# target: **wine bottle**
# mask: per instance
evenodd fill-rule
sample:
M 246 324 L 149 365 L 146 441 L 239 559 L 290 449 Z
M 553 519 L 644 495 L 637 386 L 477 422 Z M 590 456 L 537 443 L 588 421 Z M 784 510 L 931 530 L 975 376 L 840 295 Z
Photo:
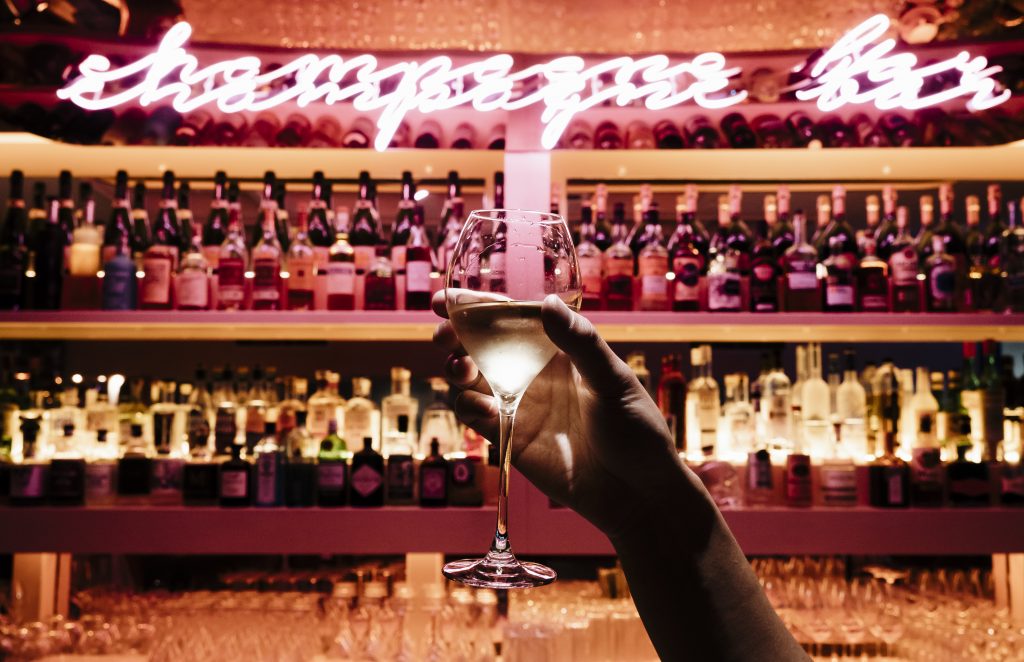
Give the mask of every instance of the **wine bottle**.
M 754 132 L 743 115 L 739 113 L 730 113 L 723 118 L 721 122 L 721 128 L 727 139 L 731 147 L 741 149 L 753 148 L 758 147 L 757 138 Z
M 657 202 L 652 201 L 643 218 L 644 226 L 640 241 L 642 247 L 638 255 L 638 276 L 640 280 L 640 297 L 639 310 L 656 311 L 670 310 L 667 274 L 669 270 L 669 254 L 662 239 L 662 231 Z
M 0 231 L 0 310 L 17 310 L 23 307 L 25 301 L 23 292 L 25 271 L 28 265 L 28 256 L 27 233 L 28 223 L 24 195 L 24 176 L 22 170 L 12 170 L 10 178 L 10 185 L 8 199 L 8 207 Z
M 604 252 L 603 269 L 604 276 L 603 289 L 603 296 L 606 309 L 612 311 L 627 311 L 633 309 L 633 277 L 634 255 L 627 242 L 627 228 L 624 205 L 616 202 L 613 208 L 612 233 L 612 245 Z
M 176 308 L 184 310 L 208 310 L 210 306 L 210 297 L 209 272 L 207 263 L 202 253 L 202 246 L 198 235 L 182 257 L 180 268 L 175 283 L 175 292 Z
M 920 227 L 918 232 L 914 239 L 919 256 L 922 261 L 926 260 L 932 253 L 932 238 L 934 231 L 934 202 L 932 196 L 928 195 L 923 195 L 919 197 L 920 213 Z
M 456 126 L 452 139 L 451 149 L 473 149 L 476 143 L 476 130 L 471 124 L 463 122 Z
M 851 268 L 858 258 L 856 235 L 848 223 L 845 210 L 846 206 L 846 192 L 845 187 L 838 185 L 833 188 L 831 207 L 831 219 L 821 239 L 827 254 L 834 254 L 832 239 L 839 238 L 838 248 L 842 257 Z M 823 257 L 819 248 L 819 258 Z
M 785 274 L 783 308 L 786 312 L 805 312 L 820 311 L 821 307 L 820 287 L 817 275 L 817 252 L 806 240 L 806 218 L 801 210 L 797 210 L 793 218 L 794 236 L 794 243 L 783 256 L 783 267 Z
M 443 273 L 447 273 L 448 265 L 461 233 L 464 217 L 463 202 L 458 174 L 456 171 L 449 171 L 448 176 L 446 194 L 440 225 L 441 230 L 437 236 L 436 245 L 436 252 L 438 268 Z M 503 173 L 495 173 L 495 205 L 500 209 L 504 204 L 504 178 Z
M 380 236 L 378 230 L 378 216 L 374 200 L 374 185 L 367 171 L 362 171 L 359 176 L 358 198 L 354 210 L 351 228 L 348 239 L 355 252 L 355 263 L 357 276 L 365 276 L 373 263 L 377 246 L 380 242 Z
M 776 258 L 781 263 L 786 252 L 795 242 L 795 231 L 790 219 L 790 192 L 788 186 L 780 186 L 777 190 L 776 196 L 777 216 L 777 222 L 770 231 L 769 236 Z
M 321 115 L 314 123 L 306 146 L 312 148 L 334 148 L 340 146 L 342 138 L 342 131 L 340 123 L 331 115 Z
M 866 197 L 865 207 L 866 225 L 866 229 L 855 231 L 858 255 L 865 255 L 864 247 L 865 243 L 868 239 L 874 240 L 880 224 L 880 205 L 878 195 L 871 194 Z
M 897 197 L 895 189 L 891 186 L 885 186 L 882 191 L 883 209 L 883 217 L 879 226 L 875 233 L 876 251 L 880 259 L 888 262 L 897 233 L 896 217 Z
M 405 283 L 405 310 L 429 310 L 431 298 L 431 275 L 433 271 L 432 252 L 430 242 L 425 225 L 425 211 L 422 205 L 415 205 L 411 228 L 409 232 L 404 255 L 406 276 Z
M 144 182 L 139 179 L 133 189 L 132 208 L 131 213 L 132 233 L 131 246 L 133 252 L 139 260 L 145 250 L 149 247 L 151 239 L 149 216 L 146 207 L 146 188 Z
M 245 295 L 245 275 L 248 257 L 242 229 L 239 209 L 228 207 L 228 216 L 227 233 L 218 251 L 217 260 L 218 294 L 217 307 L 221 310 L 238 310 L 243 307 Z
M 308 228 L 307 215 L 305 209 L 300 209 L 298 215 L 297 232 L 287 251 L 286 265 L 288 274 L 287 289 L 287 310 L 312 310 L 314 306 L 314 293 L 315 289 L 316 261 L 313 247 L 308 238 Z
M 290 247 L 292 238 L 291 233 L 289 212 L 286 205 L 287 193 L 285 181 L 277 180 L 274 187 L 275 213 L 275 227 L 278 241 L 283 251 L 287 251 Z
M 726 251 L 733 252 L 738 260 L 738 267 L 742 275 L 749 274 L 753 245 L 752 233 L 747 225 L 742 219 L 741 213 L 742 197 L 742 189 L 737 185 L 732 185 L 729 191 L 729 221 L 723 232 L 723 243 Z
M 906 206 L 898 206 L 896 213 L 896 236 L 893 241 L 889 259 L 891 286 L 891 303 L 893 312 L 920 312 L 922 308 L 921 288 L 919 278 L 919 260 L 916 243 L 907 230 L 908 212 Z
M 264 232 L 263 223 L 268 211 L 275 217 L 275 232 L 276 230 L 276 218 L 277 204 L 274 194 L 276 179 L 275 171 L 268 170 L 264 173 L 261 191 L 261 195 L 259 209 L 256 222 L 253 223 L 250 229 L 247 244 L 251 251 L 257 245 L 262 238 Z
M 607 209 L 607 186 L 603 184 L 597 184 L 591 205 L 593 209 L 595 224 L 593 242 L 603 254 L 612 243 L 611 230 L 608 224 Z
M 794 146 L 794 138 L 791 130 L 786 123 L 777 116 L 772 114 L 756 116 L 752 122 L 752 126 L 760 146 L 764 148 L 790 148 Z
M 845 238 L 835 234 L 829 240 L 829 256 L 824 263 L 826 276 L 824 308 L 825 312 L 852 312 L 855 308 L 855 288 L 854 263 L 850 256 Z
M 800 147 L 822 147 L 822 140 L 817 127 L 814 122 L 807 114 L 802 111 L 796 111 L 787 116 L 785 122 L 790 129 L 794 137 L 795 146 Z
M 401 195 L 394 223 L 392 227 L 390 257 L 397 276 L 404 277 L 406 269 L 406 248 L 414 221 L 416 203 L 414 199 L 417 190 L 410 171 L 403 171 L 401 181 Z
M 165 170 L 159 213 L 153 227 L 152 244 L 145 250 L 142 261 L 144 274 L 140 290 L 140 307 L 144 309 L 172 309 L 172 273 L 177 270 L 180 241 L 176 213 L 177 203 L 174 188 L 174 172 Z
M 279 147 L 305 147 L 312 133 L 312 128 L 309 120 L 306 114 L 302 113 L 293 113 L 288 115 L 283 126 L 279 129 L 274 137 L 274 143 Z
M 64 254 L 66 235 L 60 221 L 61 202 L 52 196 L 49 200 L 49 213 L 47 221 L 37 238 L 34 250 L 34 270 L 25 273 L 31 282 L 33 308 L 44 310 L 55 310 L 60 308 L 62 284 L 64 273 Z
M 707 237 L 697 225 L 696 216 L 696 187 L 691 185 L 687 189 L 676 229 L 669 241 L 670 262 L 673 278 L 670 285 L 672 311 L 699 311 L 701 306 L 700 278 L 704 275 L 706 263 Z M 680 423 L 680 436 L 682 428 Z
M 768 237 L 768 233 L 775 222 L 771 221 L 766 229 L 766 233 L 759 238 L 754 247 L 751 265 L 750 290 L 750 308 L 752 312 L 779 312 L 779 306 L 778 288 L 781 269 L 773 246 Z M 773 196 L 766 196 L 766 220 L 774 215 L 774 203 L 769 208 L 768 199 Z
M 687 144 L 692 148 L 707 149 L 718 148 L 720 140 L 720 135 L 707 117 L 703 115 L 693 115 L 684 124 L 684 131 Z
M 263 210 L 262 227 L 262 236 L 252 251 L 253 284 L 252 289 L 252 309 L 257 310 L 279 310 L 281 306 L 280 294 L 281 288 L 281 263 L 282 251 L 277 239 L 274 208 L 267 207 Z
M 412 147 L 424 149 L 436 149 L 440 147 L 442 142 L 442 131 L 439 123 L 433 120 L 426 120 L 420 126 Z
M 72 176 L 69 170 L 61 170 L 59 176 L 59 225 L 64 234 L 65 260 L 65 266 L 70 256 L 70 247 L 73 242 L 73 233 L 76 226 L 75 219 L 76 215 L 72 191 L 73 187 Z
M 660 121 L 654 126 L 653 133 L 655 145 L 658 149 L 680 149 L 686 146 L 684 139 L 677 125 L 671 120 L 666 119 Z
M 594 132 L 594 147 L 597 149 L 619 149 L 623 148 L 623 140 L 618 126 L 614 123 L 610 121 L 604 121 L 598 124 Z

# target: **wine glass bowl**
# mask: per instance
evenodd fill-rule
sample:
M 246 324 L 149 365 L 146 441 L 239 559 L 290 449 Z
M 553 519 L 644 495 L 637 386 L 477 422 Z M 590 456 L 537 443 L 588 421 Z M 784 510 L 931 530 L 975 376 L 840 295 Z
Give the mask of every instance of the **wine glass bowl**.
M 471 586 L 502 589 L 538 586 L 553 582 L 557 574 L 543 565 L 517 561 L 512 551 L 507 528 L 508 503 L 507 498 L 511 439 L 516 410 L 529 385 L 558 352 L 543 330 L 542 308 L 545 297 L 555 295 L 572 308 L 579 308 L 582 292 L 578 263 L 569 228 L 559 215 L 519 210 L 482 210 L 470 214 L 453 251 L 446 276 L 445 301 L 450 322 L 463 347 L 472 358 L 497 399 L 499 414 L 499 480 L 497 526 L 491 548 L 483 558 L 455 561 L 444 566 L 444 576 Z

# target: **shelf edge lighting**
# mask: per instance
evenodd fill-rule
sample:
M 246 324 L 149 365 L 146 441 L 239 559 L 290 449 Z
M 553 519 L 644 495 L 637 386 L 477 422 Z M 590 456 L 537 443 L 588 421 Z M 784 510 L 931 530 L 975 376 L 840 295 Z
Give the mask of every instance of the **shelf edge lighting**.
M 709 52 L 676 62 L 661 54 L 638 57 L 621 56 L 590 64 L 578 56 L 563 56 L 516 70 L 513 55 L 499 54 L 456 66 L 451 57 L 439 54 L 422 61 L 404 60 L 382 67 L 374 55 L 303 54 L 268 72 L 260 59 L 250 55 L 200 66 L 198 58 L 185 50 L 193 29 L 185 21 L 170 28 L 155 52 L 116 69 L 105 55 L 91 54 L 79 66 L 80 75 L 56 94 L 87 110 L 107 109 L 134 102 L 145 106 L 168 100 L 180 114 L 213 103 L 224 113 L 267 110 L 292 101 L 303 107 L 318 101 L 329 105 L 349 101 L 358 112 L 379 112 L 375 148 L 384 151 L 408 112 L 430 113 L 467 105 L 480 112 L 513 111 L 539 104 L 543 106 L 541 146 L 553 149 L 574 116 L 585 110 L 609 102 L 624 106 L 640 100 L 648 110 L 661 110 L 690 102 L 707 109 L 732 107 L 748 98 L 747 90 L 729 89 L 730 81 L 741 73 L 741 67 L 728 66 L 724 54 Z M 804 86 L 795 93 L 802 100 L 814 100 L 822 111 L 832 111 L 844 105 L 872 104 L 879 109 L 918 109 L 966 96 L 968 110 L 982 110 L 1006 102 L 1011 95 L 993 78 L 1003 67 L 989 66 L 986 58 L 962 52 L 946 60 L 919 66 L 917 57 L 909 52 L 891 53 L 897 44 L 892 38 L 878 41 L 890 28 L 890 18 L 879 13 L 848 32 L 815 63 Z M 960 73 L 959 84 L 926 96 L 920 94 L 927 79 L 950 71 Z M 866 76 L 876 86 L 861 91 L 858 77 Z M 139 83 L 121 88 L 121 82 L 137 76 Z

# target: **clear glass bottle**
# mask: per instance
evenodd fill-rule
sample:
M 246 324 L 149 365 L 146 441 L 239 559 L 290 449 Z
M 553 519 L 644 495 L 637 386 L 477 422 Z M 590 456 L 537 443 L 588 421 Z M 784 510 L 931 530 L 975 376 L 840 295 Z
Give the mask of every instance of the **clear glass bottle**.
M 707 344 L 691 349 L 691 361 L 694 371 L 694 377 L 688 384 L 686 400 L 686 456 L 692 461 L 713 456 L 716 449 L 718 426 L 720 415 L 720 406 L 719 387 L 712 374 L 711 357 L 711 347 Z
M 829 447 L 831 423 L 830 392 L 827 382 L 822 378 L 822 361 L 820 344 L 812 343 L 807 347 L 807 376 L 801 385 L 801 411 L 802 439 L 805 447 L 813 455 L 825 455 Z
M 792 450 L 794 439 L 792 401 L 793 397 L 793 387 L 789 378 L 782 368 L 780 351 L 772 355 L 770 367 L 765 376 L 761 388 L 761 401 L 760 414 L 762 421 L 761 426 L 767 446 L 771 449 L 786 451 Z
M 405 296 L 404 305 L 406 310 L 430 310 L 432 279 L 431 275 L 434 271 L 433 256 L 425 223 L 425 212 L 422 205 L 416 204 L 405 247 Z
M 396 280 L 393 268 L 389 258 L 387 248 L 380 245 L 376 252 L 376 256 L 370 265 L 365 277 L 365 283 L 364 306 L 366 310 L 396 310 Z M 358 264 L 359 254 L 357 245 L 356 256 L 357 261 L 356 268 L 359 275 L 359 268 Z
M 178 275 L 175 284 L 175 296 L 178 309 L 187 310 L 209 310 L 209 270 L 206 260 L 203 255 L 199 236 L 195 236 L 189 249 L 183 257 Z
M 432 391 L 432 401 L 424 408 L 417 455 L 424 456 L 429 452 L 429 444 L 432 439 L 437 439 L 440 445 L 440 452 L 446 456 L 462 451 L 461 436 L 459 432 L 459 425 L 454 412 L 448 404 L 449 385 L 445 379 L 440 377 L 433 377 L 428 380 Z
M 686 416 L 687 384 L 682 372 L 681 363 L 681 356 L 677 354 L 669 354 L 662 358 L 661 369 L 657 391 L 657 402 L 662 415 L 667 423 L 677 451 L 681 452 L 685 450 L 686 434 L 685 424 Z
M 372 385 L 369 379 L 355 376 L 352 381 L 352 397 L 345 403 L 344 412 L 343 435 L 346 440 L 360 440 L 369 437 L 375 446 L 379 446 L 380 422 L 380 413 L 375 404 L 370 398 Z
M 907 463 L 896 455 L 900 416 L 899 392 L 900 388 L 896 370 L 892 366 L 891 361 L 886 361 L 879 370 L 875 382 L 875 396 L 878 402 L 877 408 L 879 419 L 878 444 L 882 449 L 882 454 L 869 468 L 870 502 L 874 507 L 907 507 L 909 503 L 909 469 Z
M 953 257 L 946 253 L 944 237 L 936 233 L 932 238 L 932 254 L 925 263 L 927 298 L 928 311 L 933 312 L 955 312 L 957 305 L 958 282 L 957 261 Z
M 583 290 L 581 310 L 602 310 L 602 287 L 603 275 L 602 271 L 603 253 L 594 242 L 595 236 L 595 229 L 592 217 L 592 207 L 588 204 L 584 204 L 581 210 L 580 233 L 580 240 L 576 248 Z
M 225 310 L 238 310 L 243 308 L 245 296 L 245 274 L 248 261 L 248 253 L 246 247 L 239 213 L 237 209 L 229 209 L 227 235 L 220 247 L 216 263 L 218 304 L 218 309 Z
M 639 309 L 647 311 L 669 311 L 668 282 L 666 276 L 669 269 L 669 255 L 663 241 L 657 203 L 653 201 L 644 213 L 644 230 L 640 239 L 641 245 L 637 260 L 638 264 L 638 277 L 640 281 L 640 294 Z
M 257 310 L 279 310 L 281 306 L 281 286 L 282 252 L 277 236 L 275 224 L 276 220 L 276 207 L 267 206 L 262 213 L 262 235 L 252 252 L 253 285 L 252 290 L 252 309 Z
M 312 310 L 314 306 L 314 297 L 316 278 L 316 255 L 308 234 L 308 217 L 305 209 L 299 209 L 297 223 L 297 231 L 288 248 L 286 259 L 286 266 L 288 274 L 287 289 L 287 310 Z
M 793 225 L 794 229 L 794 243 L 786 251 L 782 259 L 785 280 L 784 287 L 783 310 L 789 312 L 799 312 L 820 311 L 821 307 L 820 287 L 817 272 L 817 253 L 813 246 L 806 241 L 806 220 L 802 212 L 798 210 L 794 215 Z
M 316 392 L 311 395 L 307 403 L 308 418 L 307 423 L 311 435 L 315 438 L 322 438 L 327 435 L 330 421 L 341 423 L 339 414 L 345 410 L 345 401 L 339 394 L 340 375 L 332 371 L 324 371 L 323 380 Z
M 842 380 L 836 391 L 836 417 L 839 422 L 839 435 L 838 442 L 846 456 L 855 458 L 862 457 L 870 453 L 867 443 L 867 394 L 859 379 L 855 364 L 855 353 L 849 349 L 844 352 L 845 363 Z
M 723 424 L 725 428 L 727 447 L 730 453 L 746 455 L 754 450 L 756 426 L 755 412 L 749 398 L 749 377 L 745 372 L 726 375 L 724 379 L 726 403 L 722 410 Z
M 708 298 L 708 310 L 712 312 L 739 312 L 743 310 L 742 284 L 742 274 L 741 265 L 743 257 L 739 251 L 724 249 L 719 251 L 709 265 L 707 278 Z
M 403 367 L 392 367 L 391 372 L 391 393 L 383 399 L 381 407 L 382 431 L 382 437 L 385 443 L 382 452 L 387 457 L 392 451 L 395 444 L 399 445 L 403 449 L 407 449 L 409 455 L 417 446 L 416 424 L 419 402 L 410 395 L 411 372 Z M 407 417 L 407 425 L 403 433 L 399 431 L 398 423 L 401 416 Z
M 260 507 L 276 507 L 284 505 L 284 480 L 285 450 L 278 445 L 276 423 L 268 420 L 265 424 L 263 437 L 255 446 L 253 505 Z

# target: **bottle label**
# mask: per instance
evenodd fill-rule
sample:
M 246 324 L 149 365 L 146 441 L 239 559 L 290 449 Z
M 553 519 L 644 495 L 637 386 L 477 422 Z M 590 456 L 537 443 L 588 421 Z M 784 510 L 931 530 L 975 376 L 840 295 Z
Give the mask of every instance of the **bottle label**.
M 664 278 L 664 274 L 668 271 L 668 261 L 667 256 L 651 255 L 647 255 L 639 257 L 638 264 L 638 273 L 641 277 L 654 276 Z
M 443 467 L 421 467 L 421 499 L 438 500 L 443 500 L 446 498 L 447 486 L 447 470 Z
M 942 479 L 942 465 L 939 448 L 933 447 L 917 447 L 912 450 L 911 471 L 912 482 L 917 485 L 925 485 L 934 486 L 941 485 Z
M 747 486 L 748 490 L 769 490 L 773 489 L 773 481 L 772 468 L 770 456 L 767 451 L 755 451 L 748 453 Z
M 983 436 L 982 441 L 988 444 L 994 444 L 1003 440 L 1004 434 L 1004 420 L 1005 398 L 1004 390 L 1000 389 L 986 389 L 981 392 L 981 407 L 983 418 Z
M 313 436 L 318 438 L 326 435 L 328 430 L 329 421 L 335 418 L 336 412 L 336 407 L 332 404 L 327 404 L 313 403 L 308 406 L 308 429 Z
M 322 246 L 313 246 L 315 272 L 318 275 L 326 275 L 326 265 L 328 264 L 330 255 L 328 247 Z
M 248 477 L 247 472 L 239 470 L 229 469 L 221 472 L 220 481 L 220 496 L 226 498 L 245 498 L 248 493 Z
M 604 269 L 606 278 L 614 276 L 633 276 L 633 264 L 631 259 L 608 259 L 604 261 Z
M 36 498 L 42 498 L 44 494 L 46 478 L 46 465 L 40 464 L 15 464 L 10 467 L 10 497 L 29 499 Z
M 214 270 L 218 270 L 219 266 L 220 245 L 204 245 L 201 250 L 202 253 L 209 267 Z
M 810 458 L 806 455 L 791 455 L 787 457 L 786 476 L 786 495 L 787 501 L 798 503 L 809 503 L 812 495 L 811 488 L 811 475 Z
M 390 252 L 390 257 L 393 268 L 397 271 L 404 270 L 407 266 L 406 258 L 407 252 L 407 247 L 404 245 L 400 245 L 396 246 L 392 246 Z
M 931 270 L 929 287 L 932 298 L 937 301 L 946 302 L 952 301 L 955 293 L 956 279 L 955 262 L 944 261 Z
M 227 303 L 236 304 L 241 303 L 244 298 L 244 276 L 245 266 L 243 260 L 239 258 L 225 258 L 220 261 L 217 269 L 218 279 L 218 291 L 220 300 Z
M 328 294 L 346 294 L 350 295 L 354 293 L 356 268 L 353 262 L 329 262 L 326 267 L 327 275 L 327 288 Z
M 733 273 L 709 274 L 708 281 L 708 306 L 710 310 L 738 310 L 741 306 L 741 280 L 738 274 Z
M 432 269 L 431 263 L 427 261 L 414 261 L 406 264 L 406 292 L 430 292 L 430 276 Z
M 279 495 L 279 456 L 275 453 L 267 453 L 258 456 L 256 464 L 256 502 L 261 505 L 273 505 L 278 501 Z
M 344 420 L 345 426 L 345 439 L 360 440 L 367 436 L 373 436 L 365 433 L 369 431 L 371 427 L 371 410 L 367 407 L 360 406 L 350 408 L 345 411 L 345 416 Z
M 288 290 L 305 291 L 310 291 L 314 289 L 315 270 L 313 257 L 296 257 L 288 259 L 288 269 L 289 273 L 288 286 Z
M 776 268 L 773 264 L 761 262 L 753 265 L 751 273 L 754 280 L 763 283 L 767 283 L 773 280 L 776 272 Z
M 989 494 L 990 487 L 988 482 L 979 478 L 962 478 L 950 481 L 950 495 L 968 499 L 977 499 L 985 497 Z
M 1005 465 L 1003 474 L 1001 478 L 1001 494 L 1014 496 L 1024 500 L 1024 473 L 1020 473 L 1019 466 L 1015 472 L 1009 465 Z
M 95 409 L 91 410 L 87 409 L 85 413 L 86 417 L 86 429 L 90 431 L 97 431 L 101 429 L 107 430 L 108 432 L 113 431 L 114 417 L 114 411 L 107 409 Z
M 382 478 L 380 473 L 368 464 L 364 464 L 353 472 L 352 479 L 352 487 L 361 497 L 366 497 L 378 490 L 382 484 Z
M 673 262 L 673 270 L 675 274 L 675 280 L 674 301 L 697 301 L 699 297 L 699 289 L 700 275 L 702 264 L 700 259 L 695 256 L 687 256 L 685 257 L 677 257 Z
M 87 499 L 97 499 L 111 496 L 114 492 L 114 470 L 116 465 L 111 462 L 93 462 L 86 465 L 85 486 L 85 492 Z
M 375 246 L 361 246 L 354 246 L 354 264 L 357 274 L 366 274 L 375 258 Z
M 851 284 L 835 282 L 831 278 L 827 281 L 826 290 L 826 303 L 830 306 L 852 306 L 854 302 L 854 288 Z
M 823 466 L 821 471 L 823 500 L 826 505 L 837 506 L 851 506 L 856 504 L 857 497 L 856 482 L 856 474 L 853 464 L 846 465 Z
M 259 258 L 254 260 L 254 277 L 252 297 L 254 300 L 269 301 L 277 301 L 280 297 L 279 281 L 280 277 L 280 266 L 278 260 L 273 258 Z
M 142 281 L 140 297 L 143 304 L 170 304 L 170 285 L 172 262 L 170 255 L 165 250 L 157 250 L 169 248 L 162 246 L 154 246 L 147 251 L 143 260 L 143 268 L 145 275 Z
M 656 299 L 665 297 L 667 288 L 667 281 L 663 275 L 645 275 L 641 277 L 641 287 L 642 295 L 646 298 Z
M 592 256 L 590 257 L 581 257 L 579 260 L 579 265 L 584 294 L 594 295 L 599 296 L 601 291 L 602 273 L 602 262 L 600 257 Z
M 180 493 L 182 484 L 182 476 L 184 464 L 183 460 L 176 458 L 165 458 L 155 459 L 152 464 L 152 475 L 153 479 L 151 491 L 152 494 L 169 494 Z
M 388 495 L 391 500 L 411 500 L 414 496 L 414 464 L 411 456 L 403 456 L 391 455 L 388 460 L 387 468 L 388 480 Z
M 798 271 L 800 272 L 792 272 L 787 274 L 787 282 L 789 290 L 813 290 L 818 288 L 818 279 L 816 275 L 813 271 L 809 272 Z
M 884 473 L 884 480 L 887 496 L 887 504 L 895 506 L 904 505 L 905 481 L 905 476 L 901 467 L 886 467 Z
M 180 273 L 176 281 L 176 291 L 177 303 L 179 307 L 184 306 L 203 309 L 208 308 L 209 296 L 208 278 L 204 272 L 197 270 L 187 270 Z
M 890 257 L 891 278 L 894 285 L 901 286 L 910 286 L 916 284 L 918 273 L 918 257 L 914 247 L 909 246 L 901 250 L 893 253 Z
M 318 464 L 317 471 L 317 485 L 321 490 L 334 491 L 340 491 L 345 488 L 346 468 L 344 462 L 338 461 L 322 461 Z
M 474 462 L 467 458 L 461 458 L 452 461 L 450 465 L 451 471 L 451 476 L 453 484 L 460 487 L 472 486 L 475 482 L 475 477 Z

